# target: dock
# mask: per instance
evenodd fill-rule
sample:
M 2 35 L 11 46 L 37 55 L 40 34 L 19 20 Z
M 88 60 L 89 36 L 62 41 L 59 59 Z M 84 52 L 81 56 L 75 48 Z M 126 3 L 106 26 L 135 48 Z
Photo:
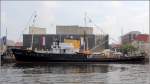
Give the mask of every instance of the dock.
M 8 50 L 2 54 L 1 57 L 1 61 L 4 62 L 15 62 L 15 58 L 11 50 Z

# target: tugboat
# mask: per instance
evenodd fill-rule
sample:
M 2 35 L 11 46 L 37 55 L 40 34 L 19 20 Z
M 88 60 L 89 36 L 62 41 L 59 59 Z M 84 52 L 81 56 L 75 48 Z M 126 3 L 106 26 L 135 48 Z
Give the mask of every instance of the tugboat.
M 12 51 L 17 61 L 30 62 L 86 62 L 88 57 L 91 54 L 85 53 L 80 53 L 75 51 L 77 50 L 75 50 L 70 46 L 66 45 L 68 46 L 62 47 L 64 44 L 65 43 L 60 43 L 59 40 L 55 40 L 57 41 L 54 41 L 50 51 L 35 51 L 31 50 L 27 49 L 29 50 L 19 49 L 12 49 Z
M 12 51 L 16 59 L 16 61 L 27 62 L 139 62 L 144 61 L 145 57 L 144 55 L 134 56 L 120 56 L 119 58 L 117 57 L 113 57 L 115 58 L 105 56 L 105 54 L 104 53 L 100 53 L 96 54 L 89 51 L 91 50 L 85 49 L 86 44 L 85 46 L 84 44 L 84 48 L 83 51 L 78 52 L 80 51 L 75 49 L 74 48 L 74 47 L 65 43 L 59 43 L 61 42 L 57 39 L 56 39 L 51 46 L 51 49 L 46 51 L 40 50 L 42 51 L 33 50 L 32 47 L 28 49 L 12 49 Z
M 93 54 L 88 51 L 80 52 L 76 52 L 76 50 L 75 50 L 71 47 L 62 47 L 62 45 L 63 43 L 58 42 L 60 41 L 55 41 L 51 47 L 51 50 L 49 51 L 36 51 L 28 49 L 29 50 L 25 49 L 12 49 L 12 51 L 16 59 L 16 61 L 21 62 L 143 62 L 145 58 L 145 57 L 141 55 L 141 56 L 122 57 L 118 58 L 111 58 L 103 57 L 103 55 L 101 54 Z M 99 57 L 96 57 L 97 56 Z
M 40 51 L 28 49 L 12 49 L 12 51 L 16 59 L 16 61 L 23 62 L 139 62 L 144 61 L 145 57 L 144 55 L 134 56 L 127 56 L 129 57 L 122 56 L 119 58 L 113 58 L 109 57 L 109 58 L 100 53 L 98 54 L 91 53 L 90 51 L 86 50 L 85 50 L 81 52 L 79 52 L 73 48 L 73 46 L 63 43 L 60 43 L 59 40 L 55 40 L 51 46 L 51 50 L 47 51 Z

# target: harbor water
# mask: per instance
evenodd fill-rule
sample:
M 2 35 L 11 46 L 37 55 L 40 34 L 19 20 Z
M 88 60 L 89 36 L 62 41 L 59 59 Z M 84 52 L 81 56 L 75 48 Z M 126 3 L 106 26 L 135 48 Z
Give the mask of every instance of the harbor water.
M 149 64 L 127 64 L 107 63 L 18 63 L 20 64 L 16 63 L 12 62 L 14 63 L 2 63 L 0 69 L 1 69 L 0 74 L 0 84 L 150 84 L 149 77 Z

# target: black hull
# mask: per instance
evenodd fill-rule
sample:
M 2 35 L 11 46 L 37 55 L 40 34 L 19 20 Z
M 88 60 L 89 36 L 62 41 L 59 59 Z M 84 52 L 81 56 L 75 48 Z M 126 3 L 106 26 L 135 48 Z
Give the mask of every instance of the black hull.
M 14 55 L 17 61 L 30 62 L 65 62 L 63 61 L 69 62 L 70 61 L 75 62 L 79 62 L 83 61 L 83 62 L 87 60 L 87 55 L 81 54 L 60 54 L 46 53 L 37 53 L 31 50 L 27 50 L 17 49 L 12 49 Z
M 129 61 L 131 62 L 144 61 L 145 57 L 144 59 L 144 56 L 138 56 L 130 57 L 114 58 L 89 58 L 88 55 L 82 54 L 61 54 L 45 53 L 37 53 L 31 50 L 14 49 L 13 49 L 12 50 L 14 55 L 16 59 L 16 61 L 27 62 L 129 62 Z

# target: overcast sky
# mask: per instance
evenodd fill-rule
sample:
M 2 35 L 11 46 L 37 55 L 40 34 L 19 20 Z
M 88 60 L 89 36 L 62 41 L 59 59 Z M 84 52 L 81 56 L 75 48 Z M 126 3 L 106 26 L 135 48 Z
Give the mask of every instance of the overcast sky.
M 8 39 L 16 41 L 21 41 L 18 39 L 22 36 L 22 32 L 27 33 L 29 29 L 24 29 L 29 26 L 27 24 L 31 16 L 34 12 L 35 11 L 37 11 L 37 16 L 36 26 L 47 28 L 47 33 L 55 33 L 55 26 L 58 25 L 75 25 L 84 26 L 84 15 L 86 11 L 87 15 L 87 16 L 91 18 L 92 22 L 93 23 L 87 23 L 88 26 L 96 27 L 93 25 L 95 24 L 99 26 L 99 28 L 94 28 L 94 33 L 99 34 L 100 34 L 102 29 L 106 34 L 108 34 L 114 39 L 118 41 L 120 40 L 119 38 L 121 34 L 123 34 L 127 33 L 131 31 L 139 31 L 143 33 L 149 33 L 149 2 L 147 1 L 1 1 L 1 26 L 2 34 L 4 37 L 6 28 L 8 29 L 7 31 L 8 35 Z M 111 40 L 111 42 L 116 42 L 112 40 Z

